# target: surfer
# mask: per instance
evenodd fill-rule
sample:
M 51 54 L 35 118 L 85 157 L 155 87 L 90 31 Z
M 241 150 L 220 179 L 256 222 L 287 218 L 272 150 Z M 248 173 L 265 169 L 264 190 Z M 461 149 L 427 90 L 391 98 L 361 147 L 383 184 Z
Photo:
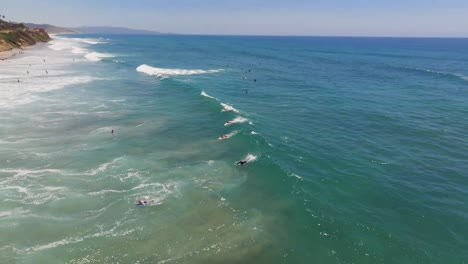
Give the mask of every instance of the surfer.
M 148 205 L 150 203 L 155 203 L 155 200 L 153 199 L 149 200 L 139 200 L 137 201 L 137 205 Z
M 114 129 L 113 131 L 112 129 L 111 134 L 113 134 L 114 136 L 115 132 Z
M 228 136 L 224 134 L 220 136 L 220 139 L 224 139 L 228 138 Z
M 239 161 L 235 164 L 239 165 L 243 165 L 247 163 L 247 161 L 246 160 L 243 160 Z

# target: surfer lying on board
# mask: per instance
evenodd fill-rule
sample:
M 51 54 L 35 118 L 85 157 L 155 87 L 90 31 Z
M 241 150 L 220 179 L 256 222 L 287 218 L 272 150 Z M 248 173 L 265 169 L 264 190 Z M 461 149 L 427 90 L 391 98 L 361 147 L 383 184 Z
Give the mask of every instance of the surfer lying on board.
M 227 137 L 229 136 L 224 134 L 220 136 L 220 139 L 224 139 L 229 138 Z
M 237 162 L 236 164 L 239 165 L 243 165 L 247 163 L 249 163 L 255 160 L 257 157 L 250 154 L 248 155 L 247 155 L 244 159 Z
M 240 161 L 235 164 L 239 165 L 243 165 L 247 163 L 247 161 L 243 160 Z
M 151 203 L 155 203 L 155 200 L 153 199 L 149 200 L 139 200 L 137 201 L 137 205 L 147 205 Z

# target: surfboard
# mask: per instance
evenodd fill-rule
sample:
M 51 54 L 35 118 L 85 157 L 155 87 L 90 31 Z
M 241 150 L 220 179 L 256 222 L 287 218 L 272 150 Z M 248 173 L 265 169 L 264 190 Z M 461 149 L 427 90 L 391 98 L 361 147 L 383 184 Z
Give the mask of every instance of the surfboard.
M 144 203 L 142 204 L 137 201 L 136 205 L 139 206 L 150 206 L 159 205 L 163 203 L 161 201 L 151 200 L 140 200 Z

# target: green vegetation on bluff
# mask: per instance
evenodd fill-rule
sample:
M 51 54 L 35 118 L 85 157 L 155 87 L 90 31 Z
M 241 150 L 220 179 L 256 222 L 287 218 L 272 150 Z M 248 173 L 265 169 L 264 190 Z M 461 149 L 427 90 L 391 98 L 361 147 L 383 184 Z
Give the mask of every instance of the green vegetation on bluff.
M 25 26 L 21 23 L 14 23 L 5 21 L 0 18 L 0 51 L 5 51 L 10 50 L 14 48 L 24 48 L 24 47 L 36 44 L 38 42 L 46 42 L 52 39 L 50 37 L 43 29 L 30 29 Z

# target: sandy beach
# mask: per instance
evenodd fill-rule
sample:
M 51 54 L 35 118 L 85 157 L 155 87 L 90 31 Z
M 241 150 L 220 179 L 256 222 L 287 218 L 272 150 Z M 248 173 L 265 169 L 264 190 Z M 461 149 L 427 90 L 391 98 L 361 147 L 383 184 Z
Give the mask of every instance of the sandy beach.
M 9 51 L 4 51 L 0 52 L 0 60 L 4 60 L 15 56 L 21 52 L 22 50 L 23 49 L 19 49 L 15 48 L 17 49 L 7 50 Z

